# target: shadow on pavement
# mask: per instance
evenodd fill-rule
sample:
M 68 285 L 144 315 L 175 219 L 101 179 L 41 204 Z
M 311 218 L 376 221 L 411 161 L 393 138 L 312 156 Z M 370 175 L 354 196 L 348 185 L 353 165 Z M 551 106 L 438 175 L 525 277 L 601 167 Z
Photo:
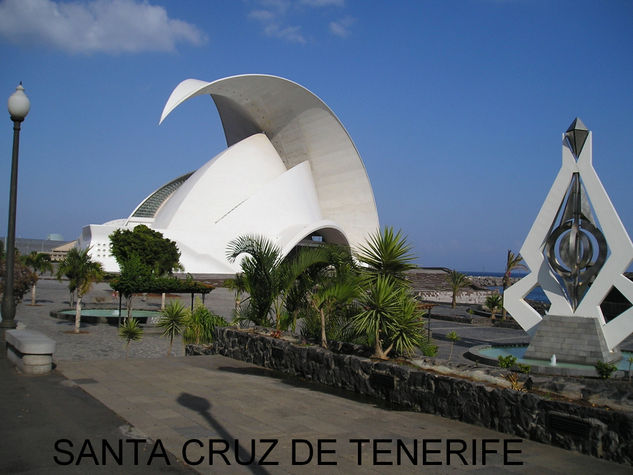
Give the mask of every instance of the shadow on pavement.
M 252 454 L 238 444 L 240 443 L 211 415 L 211 403 L 205 398 L 187 393 L 181 393 L 177 400 L 180 405 L 189 409 L 202 415 L 211 427 L 232 449 L 234 453 L 234 459 L 238 464 L 246 466 L 252 473 L 265 475 L 269 473 L 259 465 L 256 465 L 254 454 Z M 222 450 L 215 453 L 225 457 Z M 229 441 L 235 441 L 232 446 Z M 229 463 L 228 459 L 225 458 L 225 462 Z

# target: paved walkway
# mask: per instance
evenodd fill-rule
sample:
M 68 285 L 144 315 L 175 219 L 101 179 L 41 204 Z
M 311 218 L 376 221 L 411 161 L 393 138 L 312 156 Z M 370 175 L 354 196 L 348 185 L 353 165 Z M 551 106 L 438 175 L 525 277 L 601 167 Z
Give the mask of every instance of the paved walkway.
M 272 371 L 220 356 L 200 356 L 149 360 L 60 362 L 59 371 L 154 441 L 159 440 L 175 457 L 188 459 L 201 474 L 216 470 L 220 473 L 319 473 L 325 470 L 330 473 L 410 473 L 431 468 L 432 473 L 450 473 L 476 470 L 486 473 L 534 473 L 547 474 L 570 473 L 631 473 L 631 468 L 544 445 L 515 438 L 486 429 L 426 414 L 384 409 L 371 402 L 355 400 L 322 387 L 282 377 Z M 418 441 L 417 467 L 401 451 L 401 466 L 396 465 L 398 439 L 413 453 L 414 440 Z M 279 465 L 237 465 L 235 443 L 239 439 L 239 460 L 259 460 L 270 446 L 274 446 L 266 460 Z M 452 443 L 456 451 L 464 440 L 467 465 L 455 454 L 448 465 L 446 445 L 448 439 L 459 439 Z M 440 462 L 441 465 L 422 467 L 422 443 L 423 439 L 440 439 L 427 445 L 438 453 L 427 453 L 427 462 Z M 521 453 L 508 453 L 508 461 L 524 465 L 503 465 L 503 440 L 508 440 L 508 448 Z M 308 442 L 313 448 L 312 461 L 305 465 L 292 465 L 292 446 L 294 439 L 296 461 L 307 461 L 310 456 Z M 484 466 L 481 449 L 484 439 L 490 439 L 487 447 L 500 453 L 487 454 Z M 317 451 L 319 438 L 330 442 L 321 442 L 321 461 L 337 463 L 329 466 L 319 465 Z M 349 442 L 354 439 L 369 439 L 361 444 L 360 466 L 358 459 L 359 442 Z M 476 465 L 472 464 L 473 450 L 476 455 Z M 217 452 L 209 456 L 210 447 Z
M 127 439 L 140 439 L 144 437 L 125 420 L 63 376 L 58 370 L 46 375 L 34 377 L 21 374 L 5 359 L 0 359 L 0 454 L 0 474 L 79 474 L 92 473 L 115 474 L 153 474 L 164 471 L 175 473 L 194 473 L 191 469 L 173 459 L 169 466 L 160 459 L 148 467 L 146 462 L 154 445 L 146 443 L 125 443 Z M 102 440 L 118 451 L 118 443 L 122 445 L 122 466 L 109 456 L 104 466 L 102 458 Z M 134 465 L 134 448 L 143 464 Z M 91 453 L 96 455 L 99 466 L 92 457 Z
M 19 305 L 17 315 L 20 325 L 41 331 L 57 341 L 56 371 L 49 376 L 31 377 L 17 374 L 6 362 L 0 362 L 0 438 L 0 473 L 93 473 L 133 473 L 182 472 L 190 469 L 178 462 L 185 458 L 200 473 L 309 473 L 326 470 L 330 473 L 411 473 L 426 469 L 434 473 L 477 471 L 487 473 L 539 472 L 543 474 L 572 472 L 595 473 L 631 473 L 631 468 L 529 441 L 510 442 L 508 459 L 524 465 L 505 465 L 501 451 L 512 437 L 485 429 L 431 415 L 381 408 L 371 401 L 360 400 L 353 395 L 283 377 L 274 372 L 223 357 L 165 357 L 169 342 L 157 334 L 146 334 L 142 341 L 132 343 L 129 360 L 124 359 L 125 351 L 114 327 L 107 325 L 82 325 L 83 334 L 71 335 L 72 323 L 48 317 L 49 309 L 61 307 L 68 295 L 63 284 L 42 279 L 38 285 L 38 306 Z M 443 352 L 448 352 L 449 344 L 440 337 L 453 328 L 462 336 L 462 344 L 484 339 L 524 338 L 515 330 L 481 328 L 433 320 L 433 331 Z M 213 291 L 206 303 L 218 313 L 229 312 L 233 299 L 228 291 Z M 103 439 L 116 448 L 122 443 L 123 466 L 119 466 L 106 450 L 107 466 L 96 466 L 89 450 L 93 445 L 96 460 L 102 462 Z M 266 459 L 280 465 L 240 465 L 235 459 L 260 461 L 269 445 L 276 444 Z M 87 300 L 110 298 L 107 286 L 97 286 Z M 426 463 L 440 461 L 441 465 L 423 466 L 422 443 L 428 439 Z M 138 447 L 138 465 L 133 460 L 135 439 L 148 439 Z M 447 458 L 446 444 L 450 441 L 452 451 L 463 450 L 463 461 L 457 453 Z M 312 459 L 304 465 L 292 465 L 293 440 L 296 462 L 307 461 L 312 447 Z M 413 454 L 417 442 L 417 466 L 411 462 L 404 449 Z M 483 465 L 483 439 L 491 451 Z M 58 466 L 53 457 L 65 462 L 72 459 L 74 465 Z M 65 442 L 55 450 L 56 441 L 66 438 L 73 446 Z M 321 439 L 321 467 L 318 463 L 318 440 Z M 402 464 L 397 465 L 399 447 Z M 180 341 L 173 345 L 182 352 Z M 349 439 L 369 439 L 357 443 Z

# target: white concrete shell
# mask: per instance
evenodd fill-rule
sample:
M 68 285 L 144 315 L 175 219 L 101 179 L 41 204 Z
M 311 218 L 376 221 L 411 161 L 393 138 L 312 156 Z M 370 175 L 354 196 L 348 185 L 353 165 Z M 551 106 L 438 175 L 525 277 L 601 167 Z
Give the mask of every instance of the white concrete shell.
M 127 219 L 84 227 L 80 241 L 80 247 L 92 246 L 91 255 L 109 270 L 118 271 L 117 263 L 107 251 L 108 235 L 118 228 L 130 228 L 143 223 L 176 241 L 182 254 L 181 262 L 187 272 L 215 274 L 234 273 L 239 268 L 226 260 L 225 254 L 228 243 L 237 236 L 248 233 L 264 235 L 277 244 L 285 255 L 304 239 L 317 235 L 325 241 L 356 246 L 379 227 L 373 193 L 363 163 L 349 135 L 331 110 L 311 92 L 295 83 L 279 77 L 259 75 L 244 75 L 208 82 L 190 79 L 178 84 L 168 100 L 161 118 L 161 123 L 173 109 L 189 98 L 209 94 L 217 107 L 224 129 L 228 148 L 193 173 L 183 175 L 161 187 L 140 203 Z

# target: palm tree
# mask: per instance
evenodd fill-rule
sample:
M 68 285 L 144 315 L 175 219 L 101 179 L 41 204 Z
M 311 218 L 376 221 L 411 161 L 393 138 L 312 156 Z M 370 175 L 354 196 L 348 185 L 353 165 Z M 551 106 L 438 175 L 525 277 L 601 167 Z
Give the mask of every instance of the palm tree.
M 281 250 L 264 237 L 246 235 L 237 238 L 229 243 L 227 251 L 227 258 L 230 262 L 234 262 L 240 254 L 248 254 L 241 260 L 241 272 L 236 284 L 240 285 L 242 291 L 248 293 L 249 297 L 245 300 L 247 306 L 243 313 L 243 317 L 252 321 L 257 325 L 268 326 L 271 322 L 269 315 L 273 301 L 276 296 L 277 278 L 276 274 L 281 262 Z
M 523 258 L 518 254 L 515 255 L 511 250 L 507 250 L 507 254 L 506 269 L 502 281 L 502 320 L 506 320 L 507 312 L 505 306 L 503 302 L 503 298 L 505 295 L 505 291 L 511 284 L 511 272 L 514 270 L 527 270 L 527 267 L 523 263 Z
M 486 299 L 485 304 L 491 312 L 491 320 L 494 321 L 495 319 L 495 314 L 498 309 L 502 307 L 503 301 L 501 297 L 496 291 L 490 295 Z
M 143 334 L 143 330 L 138 324 L 135 318 L 128 318 L 123 325 L 119 326 L 119 336 L 126 340 L 126 354 L 125 358 L 128 358 L 129 347 L 131 341 L 137 341 L 142 339 Z
M 321 331 L 321 346 L 327 349 L 326 321 L 336 310 L 340 312 L 357 298 L 360 290 L 359 286 L 358 269 L 348 248 L 335 245 L 327 245 L 322 248 L 327 257 L 327 261 L 320 266 L 312 266 L 316 271 L 311 277 L 311 289 L 306 292 L 309 296 L 309 301 L 314 310 L 319 314 Z M 301 275 L 307 275 L 307 272 Z
M 455 331 L 450 332 L 446 334 L 447 339 L 451 342 L 450 351 L 448 361 L 450 361 L 452 357 L 454 346 L 455 343 L 461 339 Z
M 227 322 L 224 318 L 209 311 L 199 298 L 197 298 L 193 311 L 187 311 L 184 323 L 184 329 L 182 333 L 184 344 L 206 345 L 211 344 L 213 340 L 215 328 L 219 326 L 226 326 Z
M 381 359 L 387 359 L 389 353 L 393 347 L 393 342 L 385 349 L 383 349 L 383 340 L 388 336 L 392 322 L 396 315 L 399 309 L 400 297 L 397 285 L 391 278 L 382 275 L 378 275 L 363 291 L 359 299 L 359 304 L 362 310 L 353 318 L 353 323 L 358 330 L 366 333 L 374 342 L 374 357 Z
M 33 271 L 35 275 L 49 271 L 52 275 L 53 269 L 51 260 L 49 255 L 44 253 L 39 253 L 33 250 L 31 253 L 22 257 L 23 263 Z M 36 280 L 31 289 L 31 305 L 35 305 L 36 301 Z
M 265 326 L 274 322 L 278 331 L 280 328 L 285 300 L 298 276 L 307 270 L 312 265 L 327 262 L 327 255 L 321 248 L 300 248 L 293 257 L 283 259 L 282 251 L 266 237 L 253 235 L 242 235 L 230 242 L 227 249 L 227 259 L 233 263 L 240 255 L 245 254 L 241 262 L 242 271 L 237 280 L 242 290 L 250 295 L 245 301 L 248 305 L 244 314 L 243 318 L 253 321 L 257 325 Z M 270 316 L 271 310 L 273 315 L 272 320 Z
M 423 318 L 425 311 L 421 310 L 417 301 L 408 292 L 400 292 L 399 297 L 399 307 L 391 326 L 390 333 L 390 338 L 393 343 L 395 351 L 402 355 L 409 356 L 413 353 L 414 349 L 422 346 L 426 341 L 424 334 L 424 322 Z
M 466 287 L 470 284 L 470 280 L 466 275 L 455 270 L 450 270 L 447 276 L 447 280 L 450 286 L 452 291 L 452 295 L 451 308 L 456 308 L 457 297 L 461 290 Z
M 64 278 L 68 279 L 69 301 L 69 305 L 72 307 L 74 304 L 74 295 L 77 288 L 76 280 L 74 274 L 74 267 L 70 261 L 68 261 L 68 257 L 69 251 L 64 258 L 57 267 L 56 278 L 60 281 Z M 71 260 L 75 260 L 74 256 Z
M 315 310 L 319 313 L 321 328 L 321 346 L 327 349 L 326 324 L 327 316 L 332 315 L 334 308 L 343 306 L 353 301 L 359 295 L 359 288 L 357 283 L 357 279 L 351 276 L 332 276 L 328 279 L 326 276 L 323 281 L 314 289 L 311 295 L 311 302 Z
M 234 317 L 239 318 L 239 314 L 242 301 L 242 294 L 246 291 L 243 276 L 243 274 L 236 274 L 234 278 L 225 280 L 223 284 L 224 287 L 235 292 L 234 303 Z
M 184 329 L 185 325 L 185 320 L 187 313 L 185 306 L 178 300 L 171 300 L 161 312 L 161 317 L 158 322 L 159 327 L 163 328 L 163 336 L 169 337 L 170 341 L 169 345 L 168 356 L 172 354 L 173 341 L 174 337 L 180 335 Z
M 367 244 L 360 246 L 356 256 L 363 266 L 361 273 L 361 293 L 359 304 L 362 310 L 353 318 L 353 322 L 358 330 L 366 332 L 369 339 L 374 341 L 374 356 L 385 360 L 392 349 L 402 354 L 410 353 L 416 347 L 423 343 L 423 322 L 417 304 L 409 294 L 410 285 L 406 277 L 405 272 L 416 267 L 413 263 L 415 256 L 401 231 L 396 232 L 390 227 L 385 227 L 382 231 L 378 231 L 368 239 Z M 382 345 L 388 345 L 385 350 Z
M 76 312 L 74 333 L 79 333 L 81 314 L 81 301 L 83 297 L 91 288 L 93 283 L 103 277 L 103 271 L 100 263 L 92 261 L 89 252 L 89 248 L 81 250 L 74 248 L 69 251 L 64 260 L 60 263 L 57 275 L 59 280 L 63 275 L 69 278 L 69 289 L 72 285 L 77 291 Z
M 121 261 L 120 266 L 120 273 L 118 279 L 117 289 L 126 300 L 127 318 L 131 318 L 133 310 L 133 300 L 135 292 L 141 292 L 146 290 L 152 278 L 152 272 L 150 268 L 142 262 L 138 255 L 133 254 L 126 259 Z
M 403 236 L 401 230 L 394 234 L 393 228 L 389 227 L 385 227 L 382 231 L 378 231 L 369 237 L 366 245 L 361 245 L 358 250 L 356 256 L 359 261 L 365 266 L 365 280 L 375 280 L 379 275 L 388 276 L 398 283 L 402 283 L 406 281 L 405 272 L 416 267 L 413 263 L 415 257 L 411 252 L 411 247 L 406 241 L 406 236 Z

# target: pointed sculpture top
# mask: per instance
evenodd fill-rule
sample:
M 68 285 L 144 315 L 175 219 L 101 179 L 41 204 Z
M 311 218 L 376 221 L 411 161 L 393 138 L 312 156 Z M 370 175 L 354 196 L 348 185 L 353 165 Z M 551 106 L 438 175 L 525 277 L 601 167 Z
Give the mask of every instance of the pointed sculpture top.
M 565 136 L 568 142 L 570 148 L 576 159 L 578 159 L 584 145 L 588 136 L 589 132 L 587 128 L 578 116 L 571 124 L 567 130 Z

